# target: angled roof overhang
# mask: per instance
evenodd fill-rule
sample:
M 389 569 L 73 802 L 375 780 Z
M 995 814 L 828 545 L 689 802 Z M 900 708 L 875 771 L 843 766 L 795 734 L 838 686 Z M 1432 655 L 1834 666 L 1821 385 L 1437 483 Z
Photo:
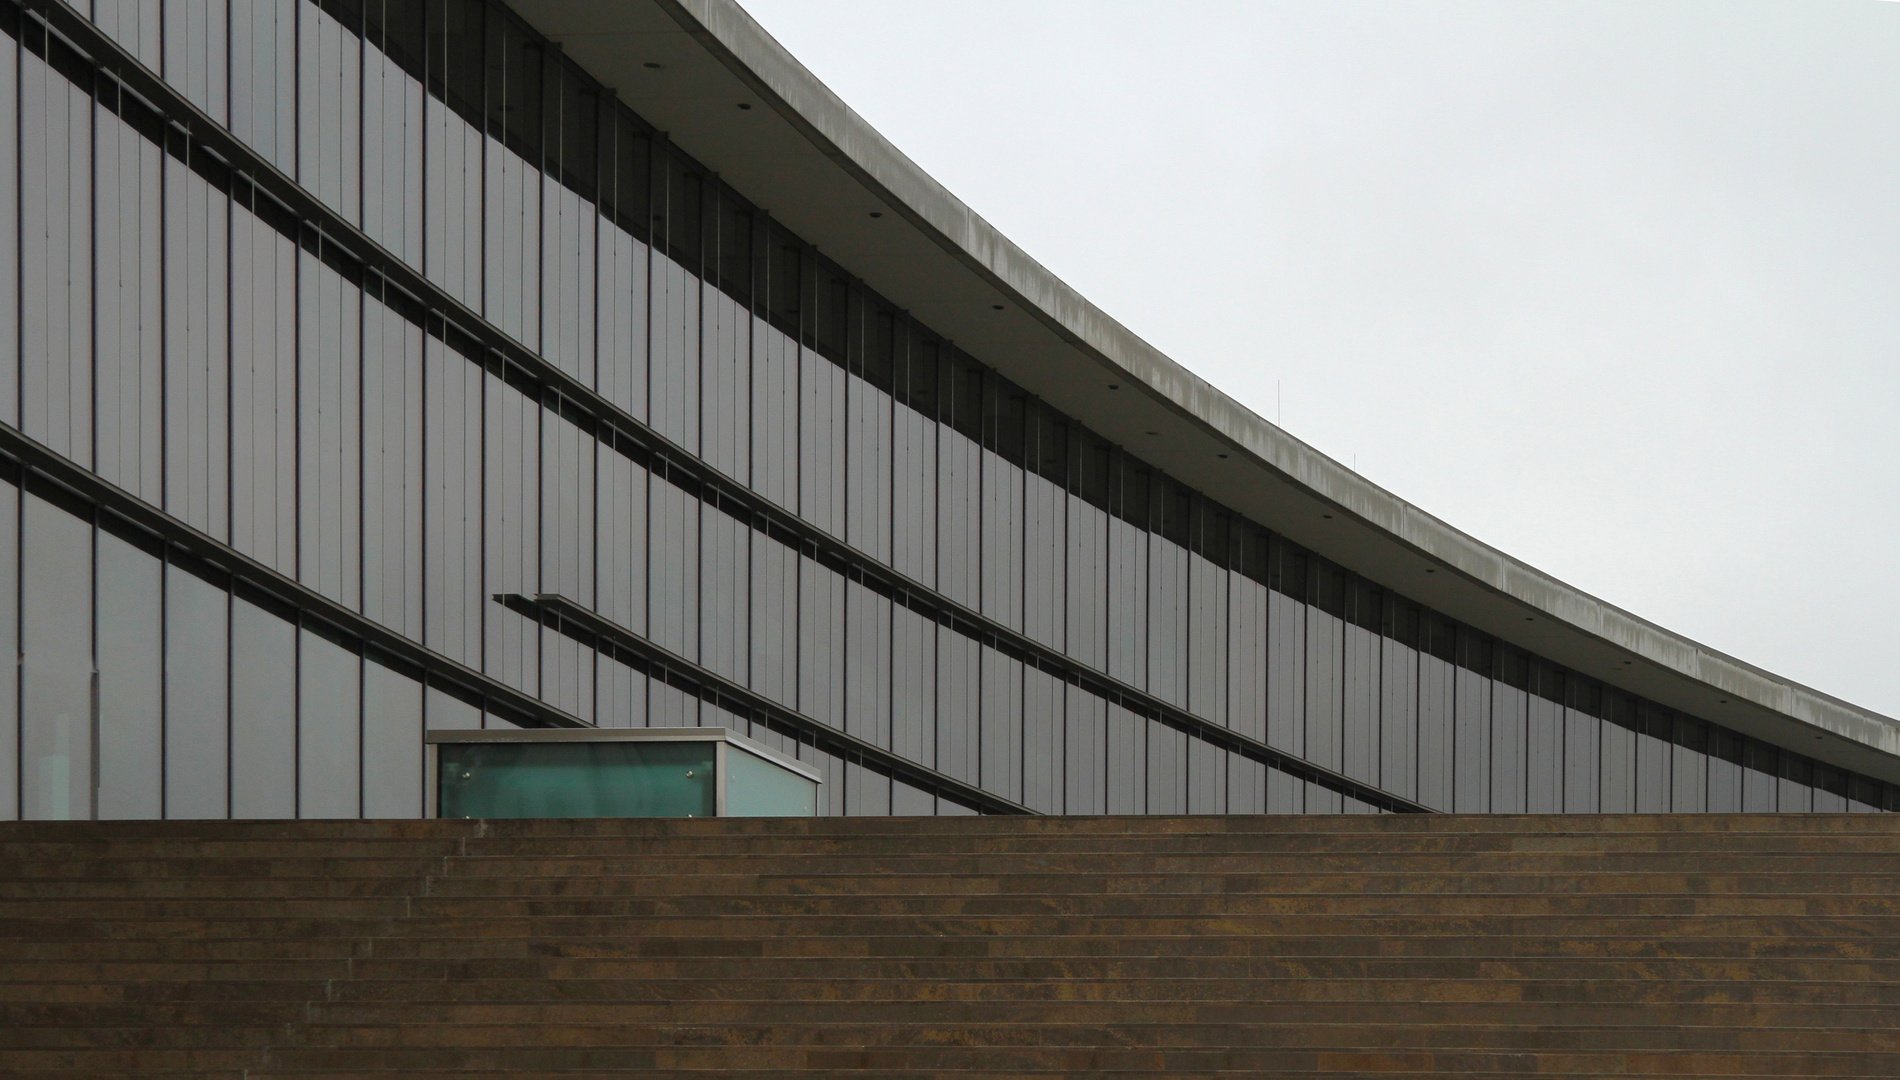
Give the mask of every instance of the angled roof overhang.
M 1152 347 L 1058 279 L 923 171 L 823 85 L 732 0 L 510 0 L 516 10 L 691 156 L 882 295 L 1027 389 L 1207 495 L 1384 586 L 1505 640 L 1617 687 L 1829 763 L 1900 784 L 1900 722 L 1774 675 L 1675 634 L 1558 581 L 1403 501 L 1274 426 Z

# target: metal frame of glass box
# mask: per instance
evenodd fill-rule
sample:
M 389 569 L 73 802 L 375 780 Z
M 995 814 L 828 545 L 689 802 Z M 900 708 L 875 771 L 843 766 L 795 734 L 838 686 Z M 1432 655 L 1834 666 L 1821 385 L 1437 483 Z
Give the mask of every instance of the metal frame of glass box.
M 642 728 L 620 729 L 572 728 L 435 730 L 425 733 L 425 817 L 439 817 L 441 798 L 439 767 L 442 744 L 600 743 L 627 742 L 681 742 L 714 744 L 715 817 L 730 817 L 729 756 L 735 753 L 747 754 L 818 785 L 826 783 L 819 769 L 723 727 L 693 727 L 689 728 Z

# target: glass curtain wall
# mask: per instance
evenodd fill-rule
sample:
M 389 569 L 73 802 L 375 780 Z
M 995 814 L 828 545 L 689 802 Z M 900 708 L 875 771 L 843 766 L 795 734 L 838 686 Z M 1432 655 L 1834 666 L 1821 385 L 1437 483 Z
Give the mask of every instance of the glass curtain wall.
M 441 673 L 384 657 L 366 638 L 179 552 L 148 529 L 17 466 L 0 493 L 0 629 L 20 651 L 17 685 L 0 689 L 1 814 L 27 817 L 356 816 L 419 813 L 422 727 L 508 723 L 449 669 L 459 665 L 597 726 L 727 725 L 822 767 L 822 813 L 970 813 L 972 799 L 891 775 L 898 760 L 1031 811 L 1059 813 L 1367 812 L 1398 803 L 1460 813 L 1895 809 L 1896 791 L 1598 684 L 1385 591 L 1184 487 L 929 332 L 704 172 L 497 4 L 476 1 L 97 4 L 94 23 L 250 149 L 256 166 L 207 153 L 165 102 L 142 101 L 11 4 L 0 3 L 0 125 L 0 170 L 20 197 L 0 201 L 0 362 L 0 423 L 320 598 L 428 649 Z M 293 179 L 321 208 L 298 214 L 251 182 L 267 166 Z M 393 288 L 383 257 L 423 275 L 431 295 Z M 498 351 L 467 331 L 472 317 L 513 343 Z M 822 750 L 823 731 L 847 734 L 863 753 Z M 609 627 L 577 631 L 565 605 Z

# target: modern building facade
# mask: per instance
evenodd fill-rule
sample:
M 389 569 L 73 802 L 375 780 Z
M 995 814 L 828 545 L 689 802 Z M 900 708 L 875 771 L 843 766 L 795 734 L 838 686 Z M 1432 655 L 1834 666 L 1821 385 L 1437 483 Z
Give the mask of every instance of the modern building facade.
M 1363 482 L 1158 355 L 1029 260 L 865 126 L 728 0 L 121 0 L 3 0 L 0 15 L 0 648 L 20 657 L 0 670 L 0 818 L 413 817 L 426 814 L 424 731 L 501 726 L 724 727 L 817 766 L 824 814 L 1874 811 L 1900 809 L 1900 725 L 1719 655 L 1565 587 Z

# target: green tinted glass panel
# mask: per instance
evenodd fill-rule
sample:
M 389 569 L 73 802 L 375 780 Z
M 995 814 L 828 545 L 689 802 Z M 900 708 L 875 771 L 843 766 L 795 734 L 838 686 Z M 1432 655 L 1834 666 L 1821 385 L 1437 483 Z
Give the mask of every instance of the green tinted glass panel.
M 449 818 L 711 817 L 716 814 L 715 742 L 595 742 L 499 743 L 444 743 L 439 748 L 439 816 Z
M 815 816 L 818 786 L 815 781 L 734 746 L 729 746 L 727 757 L 727 814 L 734 817 Z

